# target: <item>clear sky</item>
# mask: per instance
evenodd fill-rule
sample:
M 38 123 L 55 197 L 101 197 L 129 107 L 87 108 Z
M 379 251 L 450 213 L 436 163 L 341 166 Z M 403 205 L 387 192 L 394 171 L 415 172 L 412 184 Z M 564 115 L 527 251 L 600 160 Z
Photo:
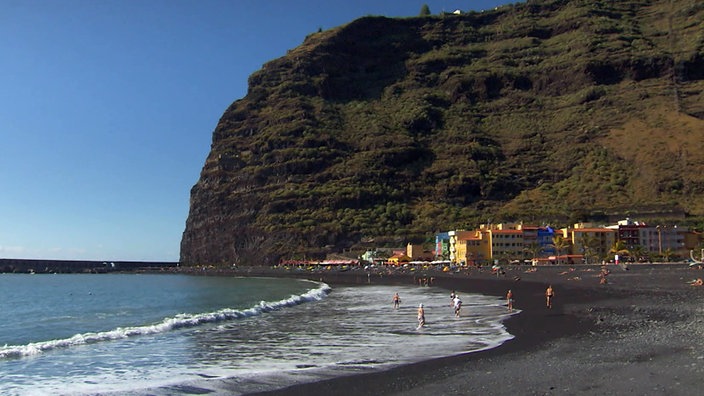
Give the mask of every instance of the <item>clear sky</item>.
M 32 258 L 94 260 L 178 261 L 181 236 L 188 213 L 190 188 L 195 184 L 210 148 L 212 132 L 223 112 L 233 102 L 246 94 L 248 76 L 268 61 L 282 56 L 320 28 L 329 29 L 368 15 L 402 17 L 418 15 L 422 5 L 427 4 L 433 14 L 444 11 L 488 9 L 509 2 L 489 0 L 459 1 L 367 0 L 0 0 L 0 258 Z

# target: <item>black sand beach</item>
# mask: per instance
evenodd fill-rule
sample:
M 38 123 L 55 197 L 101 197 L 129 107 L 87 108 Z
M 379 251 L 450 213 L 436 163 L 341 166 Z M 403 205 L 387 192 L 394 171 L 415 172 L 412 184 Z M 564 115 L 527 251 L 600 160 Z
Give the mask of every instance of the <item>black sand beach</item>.
M 527 267 L 508 268 L 505 275 L 498 277 L 487 270 L 458 273 L 423 272 L 367 275 L 364 271 L 340 271 L 304 272 L 263 269 L 242 269 L 237 272 L 243 275 L 292 276 L 324 281 L 330 284 L 408 284 L 423 276 L 433 277 L 433 285 L 458 291 L 504 296 L 508 289 L 512 289 L 520 314 L 512 317 L 505 323 L 514 339 L 495 349 L 403 366 L 383 372 L 357 375 L 292 386 L 258 395 L 302 395 L 323 394 L 346 395 L 548 395 L 569 394 L 592 395 L 698 395 L 703 393 L 704 369 L 704 287 L 690 286 L 689 281 L 704 276 L 704 271 L 683 265 L 655 264 L 651 265 L 632 265 L 628 270 L 611 265 L 607 285 L 599 284 L 599 266 L 566 266 L 538 267 L 534 273 Z M 554 308 L 546 309 L 544 295 L 548 283 L 555 288 Z

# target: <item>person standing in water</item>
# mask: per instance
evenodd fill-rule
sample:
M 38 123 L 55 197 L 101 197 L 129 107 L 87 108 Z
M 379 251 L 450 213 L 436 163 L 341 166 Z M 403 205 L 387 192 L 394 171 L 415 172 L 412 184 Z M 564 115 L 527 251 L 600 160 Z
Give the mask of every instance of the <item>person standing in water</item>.
M 554 291 L 551 285 L 549 285 L 547 289 L 545 294 L 546 296 L 546 304 L 547 308 L 551 309 L 552 307 L 553 299 L 554 295 Z
M 454 303 L 454 309 L 455 315 L 456 317 L 460 317 L 460 313 L 462 304 L 462 302 L 458 295 L 455 295 L 453 303 Z
M 417 314 L 418 324 L 418 328 L 423 327 L 425 324 L 425 318 L 423 304 L 421 303 L 418 308 Z
M 512 312 L 513 308 L 513 295 L 511 290 L 509 289 L 506 296 L 507 300 L 507 305 L 509 313 L 510 312 Z
M 393 306 L 394 309 L 398 309 L 401 301 L 398 292 L 396 292 L 392 298 Z

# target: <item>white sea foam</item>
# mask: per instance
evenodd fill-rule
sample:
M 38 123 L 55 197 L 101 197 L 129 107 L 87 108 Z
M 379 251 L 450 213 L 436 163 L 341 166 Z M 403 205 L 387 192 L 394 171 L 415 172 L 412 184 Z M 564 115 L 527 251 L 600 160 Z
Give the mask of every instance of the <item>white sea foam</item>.
M 159 276 L 139 286 L 174 283 L 168 294 L 146 292 L 140 295 L 140 304 L 154 308 L 153 302 L 172 303 L 179 293 L 185 297 L 178 303 L 193 302 L 196 307 L 211 306 L 208 298 L 195 298 L 183 288 L 183 283 L 211 290 L 216 302 L 219 296 L 237 292 L 240 303 L 226 304 L 239 309 L 196 309 L 191 312 L 210 312 L 194 315 L 160 314 L 165 320 L 149 319 L 154 325 L 91 333 L 83 332 L 64 347 L 36 351 L 37 356 L 0 359 L 0 370 L 3 374 L 0 389 L 2 395 L 87 394 L 148 395 L 169 395 L 193 389 L 216 395 L 236 395 L 284 387 L 292 384 L 354 373 L 374 371 L 413 362 L 496 347 L 512 337 L 501 323 L 509 314 L 501 298 L 466 294 L 461 295 L 464 302 L 461 318 L 456 318 L 448 302 L 447 291 L 432 287 L 375 285 L 331 288 L 318 283 L 302 284 L 285 280 L 174 278 Z M 416 330 L 416 307 L 422 302 L 426 309 L 427 327 Z M 397 291 L 402 297 L 401 307 L 393 310 L 390 298 Z M 112 342 L 104 342 L 112 332 L 118 333 Z M 125 280 L 129 285 L 138 279 Z M 260 299 L 270 301 L 252 303 Z
M 0 358 L 16 358 L 27 356 L 37 355 L 47 351 L 94 343 L 162 333 L 183 328 L 194 327 L 207 324 L 233 320 L 255 316 L 287 307 L 295 306 L 304 303 L 323 299 L 332 289 L 327 285 L 320 283 L 317 288 L 312 289 L 302 295 L 293 295 L 288 298 L 273 302 L 263 301 L 247 309 L 241 310 L 227 308 L 212 312 L 193 314 L 180 314 L 173 317 L 165 318 L 161 322 L 144 326 L 122 327 L 107 331 L 76 334 L 68 338 L 30 343 L 25 345 L 6 345 L 0 348 Z

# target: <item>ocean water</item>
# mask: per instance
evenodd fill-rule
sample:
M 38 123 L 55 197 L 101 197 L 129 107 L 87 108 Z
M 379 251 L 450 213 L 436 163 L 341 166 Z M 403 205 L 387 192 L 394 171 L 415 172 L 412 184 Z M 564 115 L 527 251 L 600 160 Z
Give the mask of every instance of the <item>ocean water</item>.
M 367 285 L 354 287 L 331 287 L 323 283 L 294 279 L 189 276 L 185 275 L 96 274 L 0 274 L 0 395 L 90 395 L 94 394 L 157 395 L 207 393 L 212 394 L 243 394 L 338 376 L 383 369 L 398 365 L 495 347 L 512 338 L 501 323 L 508 315 L 502 299 L 479 295 L 462 295 L 463 309 L 460 318 L 454 317 L 447 290 L 432 287 Z M 427 326 L 417 329 L 416 310 L 419 302 L 425 305 Z M 403 300 L 399 309 L 393 309 L 391 299 L 397 291 Z

